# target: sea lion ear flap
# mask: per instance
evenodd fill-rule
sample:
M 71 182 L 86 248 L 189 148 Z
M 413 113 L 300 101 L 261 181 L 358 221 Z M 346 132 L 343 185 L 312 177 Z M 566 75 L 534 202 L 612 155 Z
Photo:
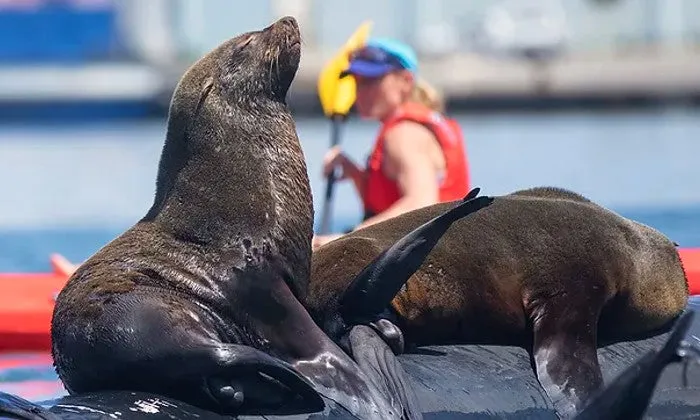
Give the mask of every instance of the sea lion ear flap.
M 348 324 L 358 321 L 366 321 L 376 316 L 387 308 L 391 301 L 405 283 L 420 267 L 431 251 L 453 222 L 479 210 L 491 204 L 494 198 L 487 196 L 476 197 L 480 189 L 476 187 L 457 205 L 413 230 L 390 247 L 384 251 L 360 272 L 342 296 L 340 302 L 340 312 L 344 320 Z
M 263 411 L 267 414 L 287 415 L 320 411 L 324 409 L 325 404 L 322 398 L 307 379 L 300 375 L 292 366 L 257 349 L 242 345 L 228 344 L 214 352 L 220 367 L 207 381 L 209 392 L 221 405 L 235 408 L 237 414 L 258 414 Z
M 603 420 L 627 420 L 640 419 L 644 416 L 661 373 L 667 365 L 681 360 L 679 353 L 684 347 L 682 341 L 691 324 L 694 315 L 694 311 L 686 311 L 677 321 L 665 344 L 660 350 L 648 352 L 640 359 L 624 371 L 606 387 L 591 396 L 588 403 L 576 416 L 573 420 L 586 420 L 590 419 Z

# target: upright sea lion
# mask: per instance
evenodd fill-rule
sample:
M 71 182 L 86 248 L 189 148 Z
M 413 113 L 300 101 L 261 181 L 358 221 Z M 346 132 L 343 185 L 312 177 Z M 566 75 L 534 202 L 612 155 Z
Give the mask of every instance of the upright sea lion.
M 688 295 L 688 284 L 675 244 L 656 230 L 618 215 L 574 192 L 557 188 L 542 187 L 519 191 L 496 198 L 490 206 L 454 224 L 429 254 L 407 256 L 405 249 L 410 243 L 396 242 L 455 204 L 443 203 L 419 209 L 351 233 L 316 250 L 313 255 L 311 280 L 306 305 L 316 321 L 331 333 L 351 302 L 345 298 L 373 284 L 406 282 L 384 314 L 373 322 L 396 351 L 401 351 L 404 342 L 410 345 L 474 343 L 518 345 L 530 349 L 538 379 L 562 416 L 570 416 L 582 407 L 589 395 L 601 386 L 602 378 L 597 357 L 598 343 L 639 338 L 665 330 L 685 307 Z M 418 257 L 422 263 L 416 271 L 403 271 L 401 279 L 395 278 L 397 272 L 380 268 L 401 266 Z M 353 281 L 359 273 L 369 273 L 362 282 Z
M 263 30 L 244 34 L 228 40 L 192 65 L 179 82 L 171 103 L 166 138 L 159 165 L 154 203 L 143 219 L 80 265 L 57 298 L 52 321 L 52 352 L 57 373 L 71 394 L 109 390 L 152 392 L 221 413 L 282 413 L 321 410 L 324 404 L 319 394 L 333 400 L 359 418 L 417 418 L 410 406 L 410 389 L 404 385 L 400 366 L 387 363 L 391 375 L 383 376 L 365 372 L 322 332 L 302 306 L 310 270 L 313 209 L 305 161 L 285 98 L 300 61 L 300 32 L 295 19 L 286 16 Z M 374 332 L 360 325 L 349 332 L 372 340 Z M 377 384 L 393 390 L 389 396 Z M 386 346 L 379 337 L 375 347 Z

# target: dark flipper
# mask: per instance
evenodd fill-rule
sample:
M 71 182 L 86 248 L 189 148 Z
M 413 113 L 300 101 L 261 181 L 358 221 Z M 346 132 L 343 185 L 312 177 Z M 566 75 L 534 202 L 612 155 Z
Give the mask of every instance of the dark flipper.
M 287 414 L 323 410 L 324 403 L 309 381 L 296 372 L 289 364 L 251 347 L 231 344 L 221 344 L 211 354 L 221 372 L 217 378 L 210 377 L 208 385 L 213 395 L 221 401 L 236 409 L 237 414 L 267 410 L 271 413 L 282 413 Z M 209 373 L 214 376 L 216 370 Z
M 587 399 L 603 385 L 603 378 L 598 359 L 597 348 L 597 323 L 599 307 L 591 302 L 582 300 L 574 302 L 565 295 L 551 296 L 545 300 L 536 295 L 532 300 L 540 303 L 531 310 L 530 316 L 533 320 L 533 341 L 532 354 L 538 380 L 552 402 L 559 415 L 565 418 L 573 417 L 584 405 Z M 577 317 L 566 316 L 562 312 L 567 310 L 577 314 Z
M 490 196 L 476 197 L 480 189 L 475 188 L 458 205 L 418 227 L 383 252 L 361 271 L 345 292 L 340 300 L 340 313 L 347 325 L 351 325 L 363 322 L 370 322 L 388 307 L 391 301 L 406 282 L 418 269 L 447 230 L 454 222 L 489 205 L 494 200 Z
M 657 382 L 662 372 L 667 365 L 681 360 L 678 352 L 685 334 L 690 326 L 694 315 L 694 311 L 686 311 L 677 321 L 663 348 L 657 351 L 650 351 L 634 364 L 628 368 L 606 387 L 595 394 L 588 403 L 575 418 L 575 420 L 585 420 L 589 419 L 604 420 L 630 420 L 641 419 L 647 409 Z
M 124 367 L 127 372 L 142 372 L 150 378 L 156 378 L 151 373 L 162 372 L 157 382 L 145 385 L 144 392 L 160 392 L 199 407 L 226 414 L 292 414 L 323 410 L 324 406 L 323 400 L 307 379 L 302 376 L 287 363 L 249 346 L 224 343 L 211 344 L 177 350 L 178 354 L 164 352 L 142 359 Z M 114 389 L 108 386 L 102 389 Z
M 59 420 L 59 417 L 40 406 L 29 401 L 16 396 L 4 393 L 0 393 L 0 418 L 5 418 L 6 416 L 13 419 L 34 420 Z
M 244 345 L 218 342 L 208 328 L 209 319 L 206 312 L 195 312 L 196 308 L 187 302 L 173 299 L 166 301 L 160 297 L 142 293 L 115 295 L 109 314 L 105 312 L 89 326 L 74 322 L 53 329 L 54 359 L 62 380 L 71 394 L 96 391 L 126 389 L 155 393 L 174 398 L 198 407 L 226 414 L 267 413 L 293 413 L 323 410 L 324 403 L 312 384 L 289 364 L 252 347 Z M 198 316 L 180 318 L 176 324 L 171 317 L 173 312 L 166 305 L 182 310 L 190 310 Z M 112 338 L 117 331 L 131 331 L 128 335 L 118 335 L 119 341 Z M 70 363 L 75 359 L 81 360 L 80 364 Z
M 377 388 L 382 391 L 396 411 L 403 414 L 402 419 L 422 419 L 422 414 L 417 404 L 417 397 L 410 383 L 409 378 L 404 369 L 392 351 L 378 334 L 368 326 L 354 326 L 345 338 L 353 358 Z

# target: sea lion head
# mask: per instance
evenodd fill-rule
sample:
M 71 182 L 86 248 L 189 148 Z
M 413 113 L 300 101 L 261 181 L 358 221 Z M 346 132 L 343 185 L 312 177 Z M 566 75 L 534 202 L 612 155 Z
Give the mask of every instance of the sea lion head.
M 268 105 L 272 102 L 285 103 L 288 90 L 296 74 L 299 65 L 301 53 L 301 37 L 297 21 L 292 17 L 283 17 L 266 28 L 241 34 L 224 42 L 194 63 L 182 78 L 174 94 L 174 101 L 181 96 L 189 96 L 193 87 L 197 96 L 206 91 L 206 96 L 214 96 L 233 108 Z M 201 98 L 197 102 L 202 105 L 201 100 L 206 98 Z
M 215 143 L 218 137 L 228 137 L 232 139 L 231 132 L 235 132 L 237 137 L 253 137 L 271 123 L 260 123 L 254 119 L 274 120 L 280 127 L 268 135 L 279 137 L 289 137 L 298 142 L 292 118 L 286 105 L 286 96 L 299 66 L 301 51 L 299 26 L 293 17 L 283 17 L 262 30 L 247 32 L 225 41 L 193 63 L 181 78 L 172 96 L 169 112 L 166 146 L 170 143 L 184 147 L 186 143 L 192 153 L 199 147 L 207 147 Z
M 286 104 L 286 95 L 298 68 L 301 52 L 299 27 L 294 17 L 283 17 L 262 30 L 248 32 L 225 41 L 191 65 L 181 78 L 173 94 L 169 111 L 167 135 L 159 166 L 154 204 L 143 221 L 162 220 L 166 230 L 179 238 L 185 238 L 201 244 L 213 244 L 212 248 L 220 250 L 231 245 L 232 239 L 254 231 L 258 238 L 265 237 L 266 244 L 252 242 L 251 249 L 262 249 L 270 244 L 273 251 L 283 256 L 282 261 L 289 266 L 289 277 L 294 279 L 294 293 L 302 294 L 309 275 L 313 218 L 312 200 L 306 165 L 293 118 Z
M 284 17 L 262 30 L 249 32 L 234 38 L 224 43 L 213 52 L 217 59 L 212 70 L 219 80 L 220 94 L 228 100 L 239 101 L 242 97 L 253 98 L 258 102 L 265 98 L 273 101 L 284 102 L 289 88 L 294 78 L 299 65 L 301 50 L 301 39 L 298 25 L 294 17 Z

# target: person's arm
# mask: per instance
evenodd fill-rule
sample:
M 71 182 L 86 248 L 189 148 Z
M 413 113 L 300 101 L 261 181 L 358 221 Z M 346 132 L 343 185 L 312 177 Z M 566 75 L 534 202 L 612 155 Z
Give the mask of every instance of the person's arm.
M 364 193 L 366 171 L 362 169 L 350 159 L 347 155 L 343 154 L 343 158 L 342 169 L 345 177 L 351 179 L 359 197 L 363 197 Z
M 435 148 L 439 147 L 432 132 L 425 127 L 415 122 L 405 121 L 397 125 L 385 134 L 385 172 L 396 180 L 402 197 L 386 210 L 368 219 L 356 226 L 355 230 L 380 222 L 418 208 L 437 203 L 439 199 L 439 189 L 437 181 L 438 174 L 432 158 L 435 154 Z

